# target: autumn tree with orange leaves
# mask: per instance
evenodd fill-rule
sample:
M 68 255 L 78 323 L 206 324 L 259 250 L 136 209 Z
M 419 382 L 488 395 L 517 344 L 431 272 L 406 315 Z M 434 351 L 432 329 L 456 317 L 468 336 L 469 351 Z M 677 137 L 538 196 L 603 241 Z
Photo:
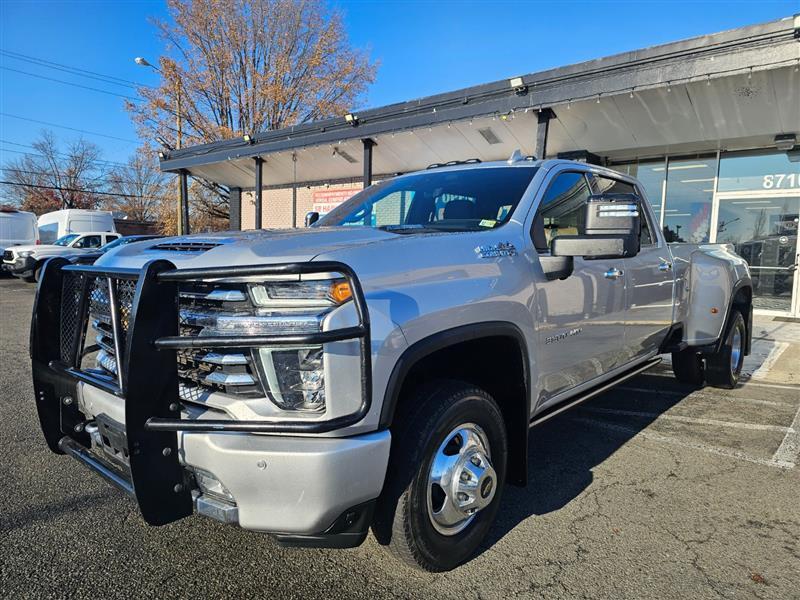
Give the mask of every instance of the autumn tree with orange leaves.
M 170 21 L 154 21 L 168 47 L 167 54 L 158 60 L 162 79 L 158 87 L 138 90 L 145 103 L 129 103 L 128 108 L 143 138 L 153 139 L 159 136 L 171 142 L 178 137 L 175 108 L 180 95 L 183 146 L 226 139 L 284 127 L 348 112 L 374 79 L 376 66 L 364 51 L 353 48 L 349 43 L 340 13 L 321 0 L 167 0 Z M 214 193 L 212 202 L 207 199 L 194 209 L 216 217 L 225 217 L 228 213 L 227 190 L 208 182 L 200 182 Z

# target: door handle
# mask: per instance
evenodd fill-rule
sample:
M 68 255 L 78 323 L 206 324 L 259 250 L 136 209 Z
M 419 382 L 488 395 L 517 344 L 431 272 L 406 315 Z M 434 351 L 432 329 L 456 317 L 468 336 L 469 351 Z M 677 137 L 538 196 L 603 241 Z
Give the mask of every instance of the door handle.
M 604 273 L 605 278 L 614 280 L 618 279 L 623 276 L 624 272 L 616 268 L 612 268 Z
M 661 262 L 658 266 L 659 271 L 664 272 L 670 271 L 672 269 L 672 265 L 670 262 L 664 261 L 665 262 Z

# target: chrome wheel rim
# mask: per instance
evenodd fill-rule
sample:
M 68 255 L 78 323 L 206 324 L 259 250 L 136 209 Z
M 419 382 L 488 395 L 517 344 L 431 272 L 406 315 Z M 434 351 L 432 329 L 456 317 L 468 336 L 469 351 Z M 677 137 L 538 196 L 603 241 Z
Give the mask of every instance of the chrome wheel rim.
M 479 512 L 491 504 L 496 492 L 497 476 L 491 464 L 491 453 L 488 439 L 482 429 L 474 423 L 466 423 L 454 428 L 446 437 L 437 450 L 432 462 L 428 478 L 427 493 L 427 507 L 430 520 L 436 531 L 443 535 L 451 536 L 459 533 L 469 526 Z
M 731 343 L 731 372 L 735 374 L 737 371 L 741 357 L 742 351 L 742 335 L 739 327 L 736 327 L 733 332 Z

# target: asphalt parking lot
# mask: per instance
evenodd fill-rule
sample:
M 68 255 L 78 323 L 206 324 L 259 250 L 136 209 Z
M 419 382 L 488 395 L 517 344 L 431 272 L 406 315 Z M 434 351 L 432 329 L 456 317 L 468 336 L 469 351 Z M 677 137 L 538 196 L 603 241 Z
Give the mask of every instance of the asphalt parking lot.
M 477 558 L 445 575 L 429 575 L 410 570 L 393 561 L 371 537 L 358 549 L 343 551 L 282 549 L 270 538 L 195 516 L 159 529 L 145 526 L 132 502 L 69 458 L 50 454 L 40 434 L 34 406 L 27 347 L 33 286 L 3 277 L 0 281 L 0 590 L 1 598 L 259 597 L 398 597 L 665 598 L 800 598 L 800 325 L 758 319 L 754 354 L 746 363 L 746 382 L 737 390 L 689 390 L 673 381 L 665 365 L 531 432 L 529 488 L 506 488 L 498 522 Z

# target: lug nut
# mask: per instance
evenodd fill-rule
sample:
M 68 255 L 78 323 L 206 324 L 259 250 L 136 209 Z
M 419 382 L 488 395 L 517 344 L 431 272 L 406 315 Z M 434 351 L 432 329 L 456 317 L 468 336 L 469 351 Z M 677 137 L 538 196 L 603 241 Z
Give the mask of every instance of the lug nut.
M 470 478 L 469 474 L 465 471 L 464 470 L 461 474 L 460 479 L 465 482 L 469 480 Z
M 62 398 L 62 400 L 63 404 L 67 406 L 71 405 L 73 402 L 73 398 L 70 396 L 66 396 Z
M 169 447 L 165 447 L 162 451 L 162 455 L 165 457 L 167 457 L 171 455 L 172 451 L 173 450 Z
M 175 412 L 179 411 L 180 407 L 181 406 L 177 403 L 174 403 L 174 402 L 169 405 L 169 410 L 173 412 Z
M 182 492 L 184 488 L 183 484 L 179 484 L 181 483 L 174 485 L 174 489 L 173 487 L 175 493 L 179 493 Z
M 74 426 L 74 431 L 78 433 L 82 432 L 84 429 L 84 425 L 83 423 L 79 423 Z

